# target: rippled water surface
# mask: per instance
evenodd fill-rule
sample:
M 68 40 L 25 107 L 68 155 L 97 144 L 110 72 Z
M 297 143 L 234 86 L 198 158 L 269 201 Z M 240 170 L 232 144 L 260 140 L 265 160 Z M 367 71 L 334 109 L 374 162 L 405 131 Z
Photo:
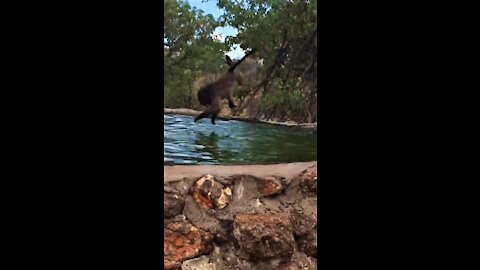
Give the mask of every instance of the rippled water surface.
M 316 160 L 316 134 L 311 131 L 297 129 L 287 127 L 237 121 L 222 121 L 217 119 L 216 125 L 212 125 L 209 119 L 203 119 L 196 123 L 192 122 L 194 117 L 178 115 L 164 115 L 164 163 L 187 164 L 261 164 L 312 161 Z

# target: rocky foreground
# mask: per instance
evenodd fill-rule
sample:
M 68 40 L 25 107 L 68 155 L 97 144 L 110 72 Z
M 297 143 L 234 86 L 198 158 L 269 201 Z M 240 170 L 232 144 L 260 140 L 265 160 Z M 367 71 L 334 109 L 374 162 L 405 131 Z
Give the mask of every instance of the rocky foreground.
M 230 175 L 220 174 L 186 177 L 179 181 L 172 181 L 164 183 L 164 269 L 201 270 L 224 270 L 277 269 L 281 270 L 308 269 L 316 269 L 317 251 L 317 162 L 307 163 L 308 167 L 295 175 L 282 175 L 273 170 L 268 174 L 236 174 L 234 169 Z

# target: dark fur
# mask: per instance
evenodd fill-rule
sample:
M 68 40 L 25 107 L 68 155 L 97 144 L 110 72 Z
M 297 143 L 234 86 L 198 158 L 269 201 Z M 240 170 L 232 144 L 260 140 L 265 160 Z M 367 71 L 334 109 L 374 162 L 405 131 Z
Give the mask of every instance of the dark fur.
M 204 106 L 210 107 L 195 118 L 194 122 L 211 115 L 211 123 L 215 125 L 215 120 L 220 111 L 221 101 L 223 99 L 227 99 L 229 104 L 229 108 L 235 108 L 236 106 L 233 101 L 233 88 L 236 83 L 242 84 L 242 80 L 241 75 L 235 74 L 234 71 L 238 65 L 242 63 L 248 56 L 255 52 L 254 48 L 235 64 L 230 58 L 231 57 L 226 56 L 226 62 L 230 67 L 227 73 L 220 79 L 201 88 L 197 94 L 198 99 L 200 103 Z
M 214 93 L 212 84 L 210 84 L 204 87 L 197 93 L 198 99 L 201 105 L 206 106 L 210 105 L 212 102 L 212 94 Z

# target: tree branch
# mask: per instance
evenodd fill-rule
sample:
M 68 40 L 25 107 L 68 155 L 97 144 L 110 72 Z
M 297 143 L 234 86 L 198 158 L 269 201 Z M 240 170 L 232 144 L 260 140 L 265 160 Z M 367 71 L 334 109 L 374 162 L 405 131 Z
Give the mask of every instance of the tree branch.
M 266 87 L 269 81 L 274 77 L 275 77 L 278 72 L 278 68 L 284 60 L 282 57 L 286 52 L 286 49 L 289 43 L 287 38 L 288 32 L 285 28 L 282 41 L 281 46 L 278 50 L 274 63 L 268 68 L 267 74 L 265 78 L 261 83 L 254 87 L 255 90 L 248 95 L 250 98 L 246 97 L 243 102 L 239 105 L 237 110 L 234 111 L 234 115 L 237 115 L 245 109 L 253 99 L 256 95 L 260 89 L 264 88 L 264 94 L 266 91 Z

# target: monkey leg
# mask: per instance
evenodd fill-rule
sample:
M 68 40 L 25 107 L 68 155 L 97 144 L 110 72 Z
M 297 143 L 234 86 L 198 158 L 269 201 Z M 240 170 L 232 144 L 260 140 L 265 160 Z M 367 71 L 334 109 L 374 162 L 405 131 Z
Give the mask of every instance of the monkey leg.
M 217 97 L 213 99 L 212 103 L 208 109 L 203 112 L 198 116 L 195 118 L 194 122 L 196 122 L 201 119 L 215 114 L 215 118 L 220 111 L 220 107 L 221 101 L 220 97 Z M 214 119 L 213 122 L 214 124 Z
M 215 107 L 215 109 L 212 113 L 211 123 L 214 125 L 215 125 L 215 120 L 219 113 L 221 109 L 219 106 L 217 107 Z
M 205 118 L 212 114 L 211 109 L 213 108 L 209 108 L 203 112 L 194 119 L 194 122 L 196 122 L 203 118 Z
M 220 96 L 216 96 L 213 100 L 209 111 L 210 111 L 212 116 L 211 121 L 212 124 L 215 125 L 215 120 L 217 116 L 221 110 L 221 102 L 222 100 Z

